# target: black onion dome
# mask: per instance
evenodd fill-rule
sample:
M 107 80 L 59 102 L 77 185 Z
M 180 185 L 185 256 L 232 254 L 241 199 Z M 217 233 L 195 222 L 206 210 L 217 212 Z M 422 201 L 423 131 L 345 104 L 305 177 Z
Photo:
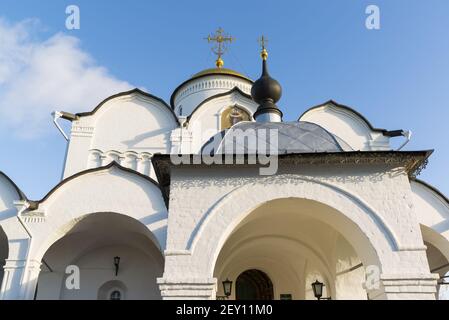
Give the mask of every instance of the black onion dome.
M 259 104 L 258 108 L 254 115 L 255 118 L 259 114 L 269 112 L 273 112 L 279 114 L 282 118 L 282 113 L 276 105 L 276 102 L 281 98 L 282 92 L 282 88 L 278 81 L 271 77 L 268 72 L 267 64 L 266 59 L 263 59 L 263 63 L 262 74 L 260 78 L 255 81 L 251 89 L 251 95 L 253 100 Z
M 282 89 L 278 81 L 270 76 L 267 69 L 266 60 L 263 60 L 263 69 L 261 77 L 256 81 L 254 83 L 251 89 L 251 95 L 254 101 L 260 104 L 267 100 L 269 100 L 275 104 L 281 97 L 282 93 Z

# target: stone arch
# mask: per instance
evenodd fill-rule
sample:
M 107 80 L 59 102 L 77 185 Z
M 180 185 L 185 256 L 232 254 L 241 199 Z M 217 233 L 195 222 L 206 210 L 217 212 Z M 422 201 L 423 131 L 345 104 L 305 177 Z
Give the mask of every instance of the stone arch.
M 382 269 L 384 265 L 394 261 L 391 254 L 400 248 L 400 244 L 394 233 L 379 215 L 360 198 L 342 189 L 332 185 L 312 180 L 277 176 L 273 178 L 269 178 L 263 183 L 248 185 L 235 189 L 224 197 L 210 209 L 192 234 L 187 247 L 192 253 L 192 260 L 205 265 L 205 267 L 197 266 L 208 275 L 212 275 L 218 255 L 226 240 L 240 222 L 258 207 L 273 200 L 294 198 L 314 201 L 328 210 L 326 214 L 316 218 L 323 219 L 332 219 L 334 228 L 347 238 L 359 254 L 365 265 L 377 265 Z M 266 184 L 276 183 L 276 187 L 271 187 L 270 192 L 266 192 Z
M 414 179 L 410 181 L 411 190 L 413 194 L 414 208 L 418 221 L 421 225 L 432 229 L 437 233 L 438 233 L 449 241 L 449 201 L 442 193 L 432 186 L 418 179 Z
M 430 272 L 436 274 L 440 277 L 437 288 L 437 292 L 435 296 L 438 299 L 449 300 L 447 285 L 449 279 L 445 277 L 449 275 L 449 241 L 439 233 L 433 229 L 422 224 L 420 226 L 424 243 L 427 248 L 426 251 L 427 260 L 429 265 Z M 440 285 L 445 282 L 447 284 Z
M 432 244 L 435 248 L 439 250 L 444 257 L 449 261 L 449 241 L 443 236 L 431 228 L 422 224 L 420 224 L 421 232 L 423 237 L 423 241 Z
M 103 300 L 113 287 L 103 288 L 105 282 L 122 282 L 125 289 L 121 291 L 123 299 L 159 299 L 160 295 L 156 283 L 156 278 L 162 275 L 164 262 L 164 258 L 156 240 L 149 229 L 141 222 L 129 216 L 113 213 L 99 213 L 88 214 L 78 219 L 64 231 L 64 235 L 60 236 L 47 250 L 42 257 L 42 262 L 37 291 L 36 295 L 37 299 L 95 299 L 99 297 Z M 67 274 L 66 268 L 73 265 L 79 268 L 79 290 L 67 290 L 66 283 L 71 274 Z M 114 256 L 121 256 L 120 269 L 114 270 Z
M 163 251 L 158 240 L 152 231 L 145 226 L 142 222 L 130 216 L 114 212 L 95 212 L 93 213 L 89 213 L 73 219 L 60 227 L 59 229 L 55 230 L 54 234 L 49 236 L 46 242 L 43 242 L 39 249 L 34 251 L 36 253 L 32 256 L 36 260 L 40 260 L 51 247 L 56 243 L 63 238 L 81 222 L 88 220 L 98 214 L 103 214 L 112 216 L 116 216 L 129 219 L 133 221 L 132 224 L 135 229 L 135 233 L 139 233 L 150 241 L 157 249 L 162 256 Z M 79 257 L 76 254 L 72 259 L 74 261 Z
M 258 269 L 253 268 L 244 271 L 237 277 L 236 282 L 236 300 L 248 299 L 245 296 L 244 287 L 248 284 L 255 289 L 255 292 L 250 293 L 251 295 L 251 299 L 253 299 L 253 295 L 260 300 L 273 300 L 274 296 L 273 284 L 271 279 L 267 273 Z
M 164 197 L 158 184 L 149 177 L 123 167 L 114 162 L 106 166 L 88 170 L 79 173 L 64 180 L 49 192 L 38 204 L 36 211 L 44 213 L 46 218 L 43 222 L 30 225 L 33 236 L 32 258 L 39 260 L 52 244 L 62 237 L 72 226 L 92 213 L 105 212 L 115 213 L 130 217 L 138 221 L 151 232 L 157 248 L 162 252 L 165 248 L 167 221 L 168 215 Z
M 441 277 L 445 275 L 449 270 L 449 199 L 434 187 L 418 179 L 413 179 L 410 182 L 414 203 L 414 208 L 420 227 L 423 240 L 427 248 L 426 253 L 428 263 L 431 272 L 436 273 Z M 441 289 L 448 287 L 447 285 L 437 287 L 439 293 Z M 447 299 L 447 294 L 442 295 Z

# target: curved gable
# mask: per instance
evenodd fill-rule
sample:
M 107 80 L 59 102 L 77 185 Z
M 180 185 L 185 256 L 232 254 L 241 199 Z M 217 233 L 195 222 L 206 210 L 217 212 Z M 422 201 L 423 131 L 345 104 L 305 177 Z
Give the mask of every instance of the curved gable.
M 369 121 L 362 115 L 350 107 L 336 103 L 332 99 L 322 104 L 313 107 L 304 112 L 297 121 L 305 121 L 315 123 L 321 126 L 343 141 L 347 144 L 354 150 L 385 150 L 390 149 L 389 142 L 389 138 L 384 135 L 388 130 L 373 127 Z
M 63 180 L 57 185 L 41 200 L 34 202 L 36 208 L 25 215 L 42 217 L 41 223 L 30 226 L 35 235 L 43 238 L 42 241 L 52 243 L 52 239 L 59 234 L 64 234 L 65 230 L 81 219 L 90 214 L 101 213 L 115 213 L 130 217 L 138 221 L 148 228 L 154 236 L 158 246 L 163 249 L 165 247 L 168 212 L 163 194 L 158 184 L 147 176 L 138 173 L 133 170 L 125 168 L 113 162 L 106 166 L 83 171 Z
M 9 178 L 6 174 L 0 171 L 0 212 L 2 208 L 3 209 L 10 208 L 14 207 L 14 201 L 21 200 L 25 200 L 27 199 L 24 193 L 20 189 L 14 182 L 13 180 Z
M 81 117 L 94 115 L 101 108 L 109 102 L 117 98 L 118 98 L 135 94 L 138 94 L 150 99 L 152 99 L 164 106 L 171 115 L 172 116 L 174 121 L 179 124 L 178 120 L 175 114 L 170 106 L 162 99 L 158 97 L 139 89 L 140 88 L 134 88 L 134 89 L 127 91 L 118 93 L 109 97 L 105 99 L 96 106 L 92 111 L 88 112 L 77 113 L 76 116 Z
M 92 112 L 84 114 L 89 118 L 80 119 L 95 129 L 93 129 L 92 141 L 90 149 L 98 149 L 104 152 L 111 150 L 115 150 L 123 152 L 132 150 L 138 152 L 144 149 L 148 150 L 155 150 L 155 152 L 167 152 L 170 148 L 170 135 L 172 130 L 179 127 L 179 123 L 177 118 L 172 109 L 161 99 L 137 89 L 126 92 L 120 93 L 105 100 L 96 107 Z M 78 114 L 81 118 L 83 114 Z
M 94 168 L 79 172 L 69 177 L 62 180 L 54 187 L 40 200 L 33 202 L 38 205 L 50 201 L 52 197 L 56 197 L 58 192 L 62 192 L 61 189 L 87 176 L 97 176 L 101 173 L 111 174 L 115 170 L 121 171 L 126 175 L 134 176 L 152 185 L 159 190 L 164 201 L 163 194 L 162 190 L 157 182 L 150 177 L 128 168 L 123 167 L 116 162 L 112 160 L 108 165 L 101 167 Z
M 435 230 L 440 233 L 445 232 L 449 238 L 449 200 L 443 194 L 433 187 L 423 181 L 416 179 L 410 181 L 413 194 L 415 211 L 417 215 L 419 223 Z
M 361 114 L 352 108 L 349 107 L 338 103 L 333 100 L 329 100 L 326 102 L 310 108 L 303 113 L 299 118 L 298 121 L 302 120 L 303 117 L 310 112 L 314 110 L 319 109 L 323 107 L 328 107 L 333 106 L 346 111 L 346 112 L 351 113 L 355 116 L 359 118 L 369 129 L 373 131 L 385 132 L 388 130 L 384 129 L 378 128 L 373 127 L 371 123 Z

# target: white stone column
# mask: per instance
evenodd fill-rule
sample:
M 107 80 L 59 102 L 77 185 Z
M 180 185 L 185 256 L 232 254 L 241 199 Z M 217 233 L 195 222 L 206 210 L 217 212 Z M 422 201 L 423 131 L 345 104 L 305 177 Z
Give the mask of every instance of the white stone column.
M 191 253 L 185 250 L 164 250 L 165 260 L 164 273 L 162 277 L 157 279 L 162 298 L 164 300 L 212 300 L 216 299 L 217 285 L 217 279 L 210 276 L 200 270 L 192 264 Z
M 23 274 L 25 268 L 26 260 L 15 260 L 7 259 L 4 266 L 4 275 L 1 287 L 0 296 L 0 300 L 14 300 L 21 299 L 21 285 Z
M 149 176 L 151 175 L 151 162 L 150 164 L 151 155 L 149 154 L 141 154 L 138 160 L 138 162 L 137 171 L 142 174 Z
M 182 150 L 182 134 L 183 128 L 177 128 L 172 131 L 170 138 L 171 145 L 170 152 L 172 154 L 178 154 L 182 153 L 181 148 Z
M 93 152 L 92 150 L 89 156 L 88 166 L 87 167 L 88 169 L 100 167 L 102 162 L 101 158 L 102 156 L 101 152 L 97 150 L 94 150 Z
M 94 126 L 90 126 L 89 120 L 85 118 L 73 122 L 72 125 L 70 138 L 68 146 L 66 153 L 67 158 L 66 159 L 63 177 L 64 178 L 68 177 L 78 172 L 85 170 L 87 166 L 87 160 L 89 157 L 89 151 L 92 138 L 94 130 Z
M 26 260 L 15 260 L 7 259 L 4 268 L 4 276 L 0 293 L 0 300 L 33 300 L 40 270 L 40 262 L 32 260 L 28 262 L 28 266 Z
M 37 284 L 40 271 L 41 271 L 41 262 L 34 260 L 30 260 L 24 271 L 24 276 L 22 280 L 22 299 L 29 300 L 34 299 Z
M 185 278 L 176 279 L 158 278 L 157 281 L 161 292 L 162 300 L 215 300 L 216 296 L 216 286 L 217 280 L 214 278 L 190 278 L 192 279 Z

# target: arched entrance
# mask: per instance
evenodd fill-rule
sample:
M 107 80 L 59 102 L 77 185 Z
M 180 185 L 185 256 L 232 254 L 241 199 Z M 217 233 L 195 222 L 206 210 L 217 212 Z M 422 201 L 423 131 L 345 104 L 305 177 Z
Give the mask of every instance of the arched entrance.
M 160 299 L 160 294 L 155 278 L 162 276 L 164 261 L 156 241 L 150 231 L 140 222 L 128 216 L 114 213 L 94 213 L 83 217 L 70 228 L 65 234 L 48 249 L 42 259 L 42 268 L 38 281 L 36 299 L 61 299 L 65 300 L 88 299 L 122 300 L 127 299 Z
M 267 274 L 262 271 L 255 269 L 251 269 L 245 271 L 238 276 L 236 280 L 236 300 L 273 300 L 274 296 L 273 285 L 270 279 Z
M 367 293 L 363 285 L 365 281 L 365 263 L 349 241 L 335 226 L 341 214 L 331 207 L 315 201 L 289 198 L 273 200 L 258 207 L 248 214 L 234 229 L 222 247 L 215 266 L 214 275 L 220 283 L 227 278 L 234 282 L 235 288 L 230 297 L 232 299 L 262 299 L 315 299 L 311 284 L 317 280 L 324 283 L 323 297 L 330 297 L 334 299 L 367 299 Z M 219 285 L 218 296 L 222 295 L 222 289 Z M 328 219 L 320 219 L 324 215 Z M 372 249 L 366 248 L 365 252 Z

